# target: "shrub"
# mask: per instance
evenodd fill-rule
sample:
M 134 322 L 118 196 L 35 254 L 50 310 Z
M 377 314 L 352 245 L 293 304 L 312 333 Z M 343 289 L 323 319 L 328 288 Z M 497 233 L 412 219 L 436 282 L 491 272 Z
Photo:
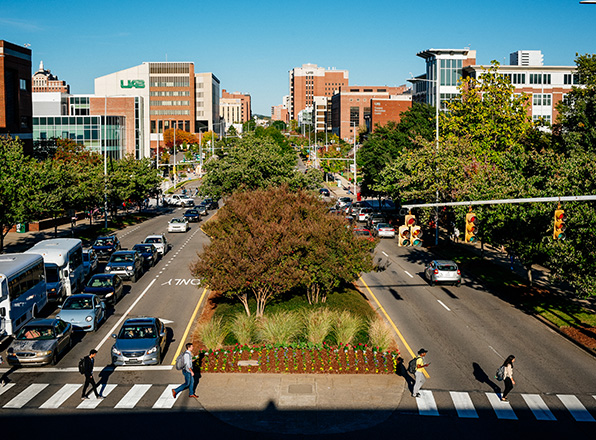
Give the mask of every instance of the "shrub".
M 256 326 L 255 318 L 244 313 L 236 314 L 231 322 L 230 329 L 231 332 L 234 336 L 237 342 L 242 345 L 253 344 L 255 336 Z
M 374 347 L 379 347 L 380 351 L 384 351 L 389 348 L 393 341 L 390 329 L 385 322 L 381 317 L 377 317 L 377 318 L 369 320 L 369 338 L 370 344 Z
M 213 319 L 199 327 L 199 335 L 206 347 L 209 349 L 217 350 L 221 348 L 225 339 L 229 333 L 229 328 L 222 323 L 222 319 L 219 317 Z
M 342 312 L 337 314 L 333 327 L 333 331 L 335 338 L 337 344 L 351 344 L 356 336 L 363 326 L 363 320 L 358 316 L 354 315 L 347 311 Z
M 257 323 L 257 331 L 258 337 L 263 343 L 284 344 L 292 342 L 299 335 L 301 328 L 301 323 L 297 314 L 289 312 L 279 312 L 277 313 L 263 316 Z
M 318 309 L 310 310 L 303 314 L 303 324 L 305 337 L 307 341 L 315 344 L 324 342 L 326 337 L 328 336 L 332 329 L 336 314 L 331 311 L 327 308 L 322 308 Z

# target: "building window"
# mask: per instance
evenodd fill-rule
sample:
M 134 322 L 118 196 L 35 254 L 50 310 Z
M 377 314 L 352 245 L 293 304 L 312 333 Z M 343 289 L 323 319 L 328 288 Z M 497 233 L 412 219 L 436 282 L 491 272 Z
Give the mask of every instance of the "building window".
M 552 104 L 552 95 L 550 94 L 534 94 L 533 97 L 533 106 L 549 106 L 549 108 Z
M 27 89 L 27 80 L 25 79 L 20 79 L 20 89 L 26 91 Z
M 350 123 L 353 124 L 359 125 L 360 119 L 360 108 L 356 106 L 354 107 L 350 107 Z

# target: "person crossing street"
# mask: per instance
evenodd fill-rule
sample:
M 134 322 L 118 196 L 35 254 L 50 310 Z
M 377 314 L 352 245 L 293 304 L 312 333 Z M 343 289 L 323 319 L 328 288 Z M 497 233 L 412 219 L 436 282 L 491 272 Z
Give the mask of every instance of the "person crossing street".
M 186 343 L 186 350 L 183 354 L 184 364 L 182 371 L 185 381 L 183 384 L 172 390 L 172 394 L 175 399 L 177 394 L 181 392 L 188 387 L 189 391 L 189 397 L 194 398 L 199 398 L 194 392 L 194 373 L 192 363 L 192 355 L 193 343 Z

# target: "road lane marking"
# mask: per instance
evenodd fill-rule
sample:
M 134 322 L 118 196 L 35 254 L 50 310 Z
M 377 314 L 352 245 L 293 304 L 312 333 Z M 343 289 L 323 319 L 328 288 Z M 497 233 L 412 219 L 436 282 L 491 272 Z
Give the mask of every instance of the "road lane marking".
M 448 311 L 452 311 L 440 300 L 437 300 L 439 303 L 440 304 Z
M 413 275 L 412 275 L 407 271 L 404 270 L 404 271 L 409 277 L 414 278 Z
M 547 406 L 542 398 L 537 394 L 522 394 L 523 399 L 531 410 L 537 420 L 547 420 L 552 421 L 556 420 L 555 416 L 552 413 Z
M 41 409 L 57 409 L 70 397 L 79 389 L 82 388 L 82 384 L 65 384 L 61 389 L 39 407 Z
M 77 407 L 77 409 L 95 409 L 104 399 L 98 399 L 92 393 L 89 398 L 81 402 Z M 117 384 L 107 384 L 103 387 L 98 385 L 98 392 L 104 397 L 106 397 L 116 388 Z
M 161 395 L 152 407 L 154 409 L 168 409 L 172 408 L 175 403 L 176 399 L 172 394 L 172 390 L 178 387 L 178 384 L 170 384 L 164 390 Z
M 151 387 L 153 385 L 147 384 L 137 384 L 132 387 L 120 401 L 115 405 L 114 409 L 133 409 L 136 405 Z
M 497 394 L 493 393 L 485 393 L 490 403 L 493 408 L 498 419 L 517 420 L 517 417 L 512 409 L 510 404 L 506 401 L 502 401 Z
M 576 421 L 587 422 L 594 422 L 596 421 L 579 400 L 576 396 L 572 395 L 566 395 L 556 394 L 559 399 L 565 406 L 572 415 Z
M 16 396 L 9 402 L 2 408 L 13 409 L 20 409 L 50 384 L 32 384 Z
M 430 416 L 439 416 L 438 409 L 435 400 L 431 391 L 425 390 L 420 390 L 420 397 L 416 397 L 416 401 L 419 411 L 419 415 Z
M 453 403 L 460 418 L 478 418 L 478 415 L 474 407 L 472 400 L 467 392 L 458 392 L 450 391 L 450 393 Z
M 381 253 L 387 257 L 389 257 L 389 256 L 386 252 L 382 251 L 383 252 Z
M 154 278 L 150 283 L 129 308 L 112 328 L 95 348 L 98 352 L 101 347 L 111 336 L 127 317 L 136 305 L 144 296 L 151 287 L 155 283 L 156 279 Z
M 110 366 L 102 367 L 94 367 L 94 372 L 98 373 L 105 372 L 112 372 L 118 370 L 118 372 L 139 371 L 158 371 L 171 370 L 173 366 L 167 365 L 154 365 L 152 366 L 130 366 L 114 367 Z M 16 370 L 12 374 L 44 373 L 68 373 L 79 372 L 78 367 L 56 367 L 52 368 L 40 367 L 30 367 L 25 369 L 25 368 Z M 2 369 L 0 369 L 0 373 L 4 373 Z M 1 390 L 5 389 L 6 387 L 0 389 Z M 8 385 L 14 385 L 13 383 Z
M 361 276 L 359 278 L 365 287 L 368 292 L 372 297 L 398 336 L 413 359 L 416 356 L 397 327 L 393 322 L 390 317 L 371 290 Z M 430 377 L 427 371 L 423 367 L 422 371 L 426 378 Z
M 0 387 L 0 395 L 7 391 L 15 385 L 14 383 L 6 383 L 8 384 L 4 384 L 4 386 Z
M 178 347 L 171 363 L 171 366 L 175 365 L 177 358 L 181 352 L 183 347 L 186 342 L 186 339 L 198 312 L 201 305 L 208 289 L 205 287 L 199 300 L 192 315 L 186 328 L 182 338 L 180 339 L 180 343 Z

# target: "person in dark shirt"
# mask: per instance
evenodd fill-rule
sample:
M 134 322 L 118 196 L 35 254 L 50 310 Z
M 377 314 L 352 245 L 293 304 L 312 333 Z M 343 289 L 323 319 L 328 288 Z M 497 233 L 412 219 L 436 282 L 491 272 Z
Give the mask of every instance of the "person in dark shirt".
M 104 397 L 97 392 L 97 386 L 93 377 L 94 359 L 97 353 L 96 349 L 91 349 L 89 355 L 84 357 L 84 372 L 85 380 L 84 385 L 82 389 L 82 399 L 88 399 L 86 391 L 89 384 L 91 386 L 96 398 L 100 399 Z

